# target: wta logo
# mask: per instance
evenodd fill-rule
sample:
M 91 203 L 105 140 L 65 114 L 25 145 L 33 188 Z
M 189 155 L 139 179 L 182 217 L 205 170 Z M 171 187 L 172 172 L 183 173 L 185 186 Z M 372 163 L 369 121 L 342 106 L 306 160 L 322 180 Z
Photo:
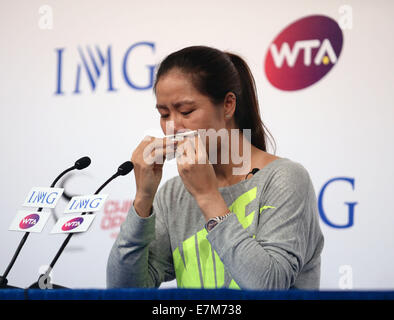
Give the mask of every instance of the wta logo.
M 19 227 L 22 229 L 27 229 L 32 227 L 36 225 L 39 219 L 40 218 L 38 214 L 31 214 L 23 218 L 20 222 Z
M 78 217 L 70 220 L 63 224 L 62 228 L 62 231 L 69 231 L 76 228 L 81 225 L 84 220 L 82 217 Z
M 337 62 L 341 52 L 343 44 L 343 36 L 342 31 L 337 22 L 329 17 L 318 15 L 306 17 L 296 21 L 284 29 L 275 39 L 271 44 L 266 55 L 265 62 L 265 73 L 270 83 L 275 87 L 281 90 L 288 91 L 293 91 L 303 89 L 312 85 L 324 77 L 332 68 Z

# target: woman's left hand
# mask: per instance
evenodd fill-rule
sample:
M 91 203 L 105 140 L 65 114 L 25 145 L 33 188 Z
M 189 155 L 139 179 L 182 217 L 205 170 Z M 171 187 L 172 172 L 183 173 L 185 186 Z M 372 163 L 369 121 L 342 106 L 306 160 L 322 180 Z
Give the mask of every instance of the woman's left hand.
M 176 154 L 178 172 L 186 188 L 195 199 L 203 212 L 206 220 L 209 220 L 210 218 L 226 214 L 228 209 L 226 204 L 218 189 L 218 185 L 214 169 L 208 158 L 206 150 L 200 138 L 197 136 L 195 137 L 187 137 L 182 141 L 178 143 Z

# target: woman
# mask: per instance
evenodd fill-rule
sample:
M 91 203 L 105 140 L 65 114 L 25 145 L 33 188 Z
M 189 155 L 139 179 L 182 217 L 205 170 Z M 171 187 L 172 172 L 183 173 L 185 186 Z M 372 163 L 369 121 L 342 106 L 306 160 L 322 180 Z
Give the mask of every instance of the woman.
M 177 279 L 178 287 L 209 288 L 278 289 L 300 288 L 319 289 L 320 273 L 320 256 L 323 245 L 323 238 L 319 225 L 315 193 L 308 173 L 303 166 L 288 159 L 269 154 L 266 147 L 267 135 L 260 117 L 256 91 L 253 77 L 246 63 L 239 56 L 208 47 L 195 46 L 183 49 L 168 56 L 159 66 L 154 87 L 161 126 L 165 134 L 204 129 L 214 132 L 239 130 L 239 135 L 227 135 L 230 139 L 221 138 L 214 144 L 206 137 L 188 137 L 177 143 L 169 139 L 148 138 L 141 142 L 132 155 L 137 190 L 133 204 L 110 253 L 107 269 L 107 287 L 157 287 L 163 282 Z M 169 180 L 157 191 L 162 175 L 163 162 L 157 160 L 175 149 L 179 176 Z M 253 170 L 234 174 L 244 164 L 233 160 L 234 149 L 244 150 L 241 156 Z M 227 162 L 223 161 L 223 149 L 232 154 Z M 211 162 L 210 155 L 214 148 L 218 156 L 217 161 Z M 250 129 L 251 135 L 247 138 L 244 129 Z M 152 157 L 153 161 L 147 161 L 147 154 Z M 210 161 L 199 161 L 204 158 Z

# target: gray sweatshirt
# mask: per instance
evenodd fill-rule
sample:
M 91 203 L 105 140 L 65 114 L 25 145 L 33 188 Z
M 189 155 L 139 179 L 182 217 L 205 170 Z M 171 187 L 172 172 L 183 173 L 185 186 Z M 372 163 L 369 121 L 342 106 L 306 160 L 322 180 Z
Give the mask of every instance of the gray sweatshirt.
M 187 190 L 179 176 L 168 180 L 158 191 L 154 200 L 152 214 L 146 218 L 139 217 L 132 205 L 110 253 L 107 266 L 107 287 L 158 287 L 163 282 L 176 279 L 179 288 L 205 288 L 284 289 L 294 288 L 307 289 L 318 289 L 320 280 L 320 255 L 323 247 L 324 239 L 320 229 L 316 197 L 309 174 L 302 165 L 286 158 L 281 158 L 271 162 L 260 170 L 251 178 L 230 186 L 218 188 L 231 212 L 230 216 L 216 226 L 208 234 L 204 227 L 205 219 L 195 200 Z

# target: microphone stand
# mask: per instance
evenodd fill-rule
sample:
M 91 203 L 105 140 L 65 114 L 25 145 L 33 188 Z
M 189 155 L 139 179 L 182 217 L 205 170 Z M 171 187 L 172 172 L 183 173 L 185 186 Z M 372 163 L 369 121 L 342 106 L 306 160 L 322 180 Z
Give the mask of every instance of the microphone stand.
M 45 273 L 40 275 L 37 281 L 32 284 L 29 288 L 30 289 L 67 289 L 67 288 L 56 284 L 52 284 L 50 280 L 51 280 L 49 274 L 54 267 L 57 261 L 69 242 L 72 237 L 75 233 L 70 233 L 63 242 L 61 246 L 53 259 L 50 264 L 50 265 Z M 106 185 L 116 178 L 121 175 L 127 175 L 134 167 L 131 161 L 127 161 L 119 167 L 117 172 L 99 187 L 94 194 L 95 195 L 99 193 Z M 83 215 L 88 213 L 84 212 L 80 214 Z
M 15 286 L 8 285 L 7 277 L 13 266 L 17 258 L 27 239 L 30 233 L 26 231 L 20 242 L 10 262 L 2 276 L 0 276 L 0 289 L 23 289 Z M 61 173 L 58 176 L 52 183 L 50 187 L 53 188 L 61 177 L 67 173 L 75 169 L 79 170 L 85 168 L 90 165 L 90 160 L 87 156 L 76 161 L 75 165 L 65 170 Z M 43 208 L 41 206 L 36 212 L 41 212 Z

